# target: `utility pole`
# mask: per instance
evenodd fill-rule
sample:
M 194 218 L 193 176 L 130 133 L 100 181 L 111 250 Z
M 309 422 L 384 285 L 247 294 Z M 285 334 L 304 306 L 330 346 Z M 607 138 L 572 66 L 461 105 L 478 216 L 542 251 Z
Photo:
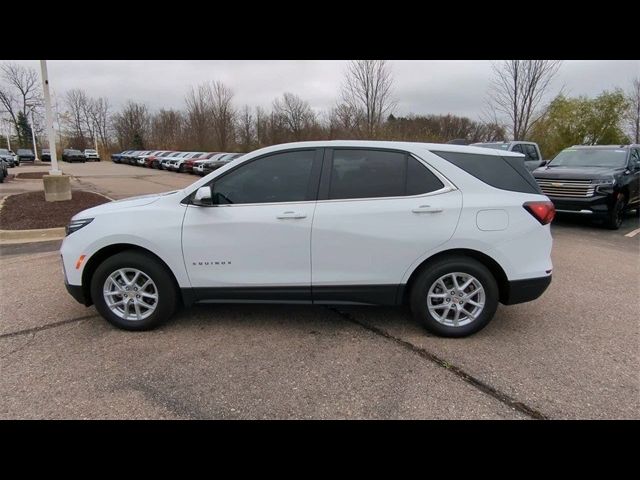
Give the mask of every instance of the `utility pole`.
M 10 140 L 11 129 L 10 125 L 10 121 L 5 118 L 3 120 L 5 123 L 6 127 L 5 129 L 7 141 L 7 147 L 9 151 L 11 151 Z
M 46 60 L 40 60 L 41 66 L 46 116 L 46 127 L 49 144 L 49 147 L 51 159 L 51 169 L 49 173 L 52 175 L 61 175 L 62 173 L 58 168 L 57 155 L 55 141 L 55 132 L 53 126 L 53 119 L 49 89 L 48 73 L 47 70 Z
M 39 160 L 38 155 L 36 141 L 35 131 L 34 126 L 35 126 L 34 105 L 29 105 L 30 107 L 32 119 L 31 126 L 32 137 L 34 154 L 34 163 Z

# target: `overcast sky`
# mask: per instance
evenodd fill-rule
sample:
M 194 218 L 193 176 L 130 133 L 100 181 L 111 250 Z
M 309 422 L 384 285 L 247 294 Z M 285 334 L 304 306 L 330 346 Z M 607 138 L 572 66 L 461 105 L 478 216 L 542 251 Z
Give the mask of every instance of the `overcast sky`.
M 175 61 L 57 61 L 48 61 L 50 85 L 59 98 L 64 91 L 74 88 L 84 89 L 90 96 L 107 96 L 116 109 L 130 99 L 145 103 L 154 110 L 161 107 L 183 108 L 185 94 L 189 86 L 212 80 L 220 80 L 233 89 L 235 105 L 270 106 L 274 98 L 288 91 L 305 98 L 316 111 L 331 108 L 336 102 L 347 61 L 310 60 L 206 61 L 183 60 Z M 396 112 L 401 115 L 409 113 L 426 114 L 457 114 L 477 119 L 483 109 L 485 97 L 491 76 L 491 61 L 429 61 L 390 61 L 394 82 L 394 93 L 398 103 Z M 556 93 L 562 86 L 567 94 L 594 96 L 604 90 L 618 86 L 627 89 L 632 78 L 640 75 L 640 61 L 564 61 L 551 92 Z M 18 62 L 39 70 L 39 60 Z

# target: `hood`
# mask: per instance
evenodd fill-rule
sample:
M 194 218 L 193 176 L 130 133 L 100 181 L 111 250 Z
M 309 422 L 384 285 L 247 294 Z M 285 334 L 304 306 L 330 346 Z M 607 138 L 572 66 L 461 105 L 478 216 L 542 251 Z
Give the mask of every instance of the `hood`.
M 173 191 L 154 194 L 150 194 L 138 196 L 117 200 L 84 210 L 75 215 L 72 219 L 89 218 L 107 213 L 110 213 L 124 209 L 143 206 L 153 203 L 163 196 L 176 193 L 178 190 Z
M 542 167 L 537 169 L 532 172 L 533 176 L 538 179 L 582 180 L 592 180 L 604 178 L 609 178 L 615 174 L 623 172 L 625 168 L 597 167 L 552 167 Z

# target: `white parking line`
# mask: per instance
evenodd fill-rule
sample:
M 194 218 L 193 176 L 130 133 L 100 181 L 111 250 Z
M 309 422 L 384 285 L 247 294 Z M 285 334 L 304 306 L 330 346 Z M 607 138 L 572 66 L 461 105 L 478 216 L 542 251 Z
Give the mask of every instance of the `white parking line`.
M 639 228 L 630 232 L 625 235 L 627 237 L 632 237 L 640 233 L 640 228 Z

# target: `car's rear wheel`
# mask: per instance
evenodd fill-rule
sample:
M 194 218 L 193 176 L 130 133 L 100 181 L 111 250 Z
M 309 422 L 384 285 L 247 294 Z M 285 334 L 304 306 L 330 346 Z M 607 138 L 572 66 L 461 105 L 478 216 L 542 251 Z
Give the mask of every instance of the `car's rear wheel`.
M 610 229 L 615 230 L 619 229 L 622 224 L 624 219 L 624 215 L 626 204 L 626 200 L 624 194 L 619 193 L 617 197 L 616 201 L 613 206 L 609 211 L 607 217 L 605 221 L 605 226 Z
M 181 164 L 178 169 L 179 174 L 180 173 L 184 173 L 185 171 L 185 166 Z
M 425 266 L 418 275 L 410 293 L 410 304 L 414 317 L 428 330 L 437 335 L 447 337 L 462 337 L 470 335 L 484 328 L 494 316 L 498 305 L 499 293 L 497 283 L 491 272 L 481 263 L 473 258 L 461 256 L 454 256 L 440 259 Z
M 173 278 L 167 268 L 151 256 L 143 253 L 129 250 L 110 257 L 97 267 L 91 281 L 91 295 L 96 308 L 103 317 L 116 327 L 127 330 L 148 330 L 156 327 L 171 317 L 177 306 L 177 292 Z

